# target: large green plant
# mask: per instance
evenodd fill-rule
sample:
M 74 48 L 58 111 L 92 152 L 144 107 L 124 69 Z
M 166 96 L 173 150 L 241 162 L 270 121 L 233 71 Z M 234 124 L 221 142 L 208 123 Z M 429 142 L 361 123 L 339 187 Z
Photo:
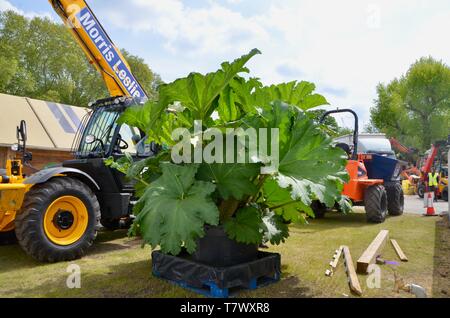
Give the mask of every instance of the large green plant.
M 140 232 L 145 242 L 153 247 L 160 246 L 163 252 L 177 255 L 184 248 L 191 253 L 196 250 L 196 241 L 204 235 L 204 225 L 222 225 L 230 238 L 242 243 L 257 244 L 267 241 L 278 245 L 288 237 L 288 223 L 305 220 L 305 215 L 314 216 L 310 206 L 315 199 L 331 208 L 338 203 L 344 211 L 349 207 L 347 200 L 341 196 L 342 187 L 347 178 L 345 153 L 333 146 L 331 140 L 308 115 L 308 110 L 328 103 L 324 97 L 314 93 L 315 85 L 308 82 L 292 82 L 266 87 L 256 78 L 245 78 L 240 75 L 250 71 L 244 66 L 254 56 L 261 52 L 254 50 L 231 63 L 224 63 L 218 71 L 204 75 L 195 72 L 159 88 L 159 101 L 128 109 L 118 121 L 138 127 L 152 140 L 165 145 L 164 150 L 156 157 L 134 163 L 129 155 L 118 162 L 107 161 L 113 166 L 123 171 L 130 178 L 137 180 L 137 192 L 139 199 L 134 210 L 136 217 L 131 233 Z M 224 139 L 230 136 L 225 128 L 278 129 L 278 143 L 279 163 L 272 169 L 263 169 L 272 163 L 266 158 L 257 156 L 243 163 L 208 163 L 204 162 L 175 164 L 171 158 L 171 151 L 177 143 L 171 135 L 175 128 L 186 128 L 193 140 L 200 134 L 193 122 L 201 120 L 200 135 L 212 128 L 218 128 Z M 210 145 L 212 141 L 192 142 L 192 151 Z M 246 154 L 250 152 L 248 143 L 243 149 Z

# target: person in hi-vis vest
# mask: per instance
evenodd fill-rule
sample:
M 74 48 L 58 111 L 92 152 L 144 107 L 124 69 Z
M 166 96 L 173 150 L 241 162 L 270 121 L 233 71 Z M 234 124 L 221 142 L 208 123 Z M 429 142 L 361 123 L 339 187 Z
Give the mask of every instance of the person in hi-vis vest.
M 439 176 L 439 175 L 435 170 L 433 167 L 428 175 L 428 192 L 432 192 L 433 194 L 434 200 L 437 200 L 435 193 L 438 187 L 439 181 L 438 182 Z

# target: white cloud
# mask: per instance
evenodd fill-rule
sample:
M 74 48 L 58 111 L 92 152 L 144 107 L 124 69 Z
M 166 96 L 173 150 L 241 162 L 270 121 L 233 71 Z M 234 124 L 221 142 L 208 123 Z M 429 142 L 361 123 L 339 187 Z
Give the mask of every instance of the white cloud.
M 238 4 L 242 3 L 242 0 L 226 0 L 227 3 L 232 4 Z
M 45 17 L 51 19 L 53 18 L 49 12 L 42 12 L 26 11 L 20 10 L 20 9 L 16 7 L 8 1 L 4 0 L 0 0 L 0 11 L 6 11 L 10 10 L 22 15 L 28 18 L 41 17 Z
M 5 0 L 0 0 L 0 11 L 14 10 L 16 9 L 12 4 Z
M 402 75 L 415 60 L 423 56 L 431 55 L 450 64 L 450 42 L 447 37 L 450 26 L 450 3 L 446 0 L 348 0 L 344 1 L 310 0 L 245 0 L 208 0 L 191 2 L 179 0 L 133 0 L 127 1 L 112 0 L 108 1 L 92 1 L 91 5 L 101 21 L 111 35 L 130 51 L 143 56 L 165 81 L 170 81 L 193 70 L 205 72 L 216 68 L 221 61 L 235 58 L 255 47 L 262 51 L 264 55 L 255 57 L 249 64 L 253 76 L 259 77 L 267 84 L 297 79 L 315 82 L 319 92 L 324 94 L 334 107 L 348 107 L 356 109 L 362 120 L 361 126 L 369 121 L 369 110 L 376 95 L 376 85 Z M 13 7 L 9 1 L 0 0 L 0 10 Z M 115 31 L 126 36 L 116 37 Z M 350 117 L 345 124 L 351 125 Z
M 193 56 L 200 56 L 210 54 L 216 54 L 220 52 L 240 52 L 250 43 L 256 44 L 260 41 L 269 40 L 266 28 L 253 19 L 246 18 L 240 13 L 223 6 L 213 1 L 209 2 L 207 7 L 197 8 L 190 8 L 181 1 L 177 0 L 132 0 L 130 4 L 133 8 L 133 12 L 118 12 L 115 8 L 107 11 L 106 13 L 110 22 L 117 27 L 125 28 L 135 32 L 154 32 L 164 39 L 166 49 L 173 53 L 181 53 Z M 122 21 L 129 21 L 125 26 Z
M 185 70 L 204 69 L 204 65 L 216 65 L 223 58 L 231 59 L 258 46 L 264 54 L 255 58 L 251 63 L 254 76 L 261 77 L 266 84 L 295 79 L 303 79 L 315 82 L 319 92 L 324 93 L 334 107 L 351 107 L 358 111 L 363 122 L 361 126 L 369 121 L 369 109 L 373 104 L 377 82 L 386 82 L 406 71 L 410 64 L 422 56 L 430 54 L 446 62 L 450 62 L 450 43 L 447 39 L 450 28 L 450 8 L 445 1 L 430 2 L 422 0 L 370 0 L 325 1 L 295 0 L 273 1 L 267 10 L 258 14 L 237 11 L 232 5 L 240 1 L 228 0 L 221 4 L 212 0 L 206 2 L 203 6 L 189 7 L 187 2 L 176 0 L 133 0 L 129 11 L 118 11 L 115 5 L 106 14 L 115 26 L 143 34 L 150 32 L 161 37 L 165 48 L 171 54 L 165 58 L 172 60 L 163 62 L 166 68 L 160 71 L 164 79 L 172 80 L 174 76 L 183 76 Z M 129 21 L 125 26 L 120 21 Z

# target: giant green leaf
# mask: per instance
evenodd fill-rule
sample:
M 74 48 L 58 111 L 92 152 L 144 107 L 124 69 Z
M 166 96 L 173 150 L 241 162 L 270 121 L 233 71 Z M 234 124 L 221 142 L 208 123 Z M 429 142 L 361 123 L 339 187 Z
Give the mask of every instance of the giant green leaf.
M 300 213 L 304 213 L 308 215 L 313 215 L 313 212 L 310 206 L 303 203 L 304 201 L 295 196 L 293 196 L 289 190 L 284 188 L 280 187 L 278 183 L 275 179 L 271 178 L 264 183 L 263 190 L 264 198 L 264 202 L 268 209 L 274 211 L 278 215 L 282 216 L 284 220 L 293 222 L 297 222 L 304 219 L 303 218 Z M 306 188 L 306 200 L 309 200 L 308 190 Z
M 118 124 L 127 124 L 132 127 L 136 127 L 142 129 L 140 130 L 146 131 L 148 128 L 150 122 L 152 102 L 149 102 L 144 105 L 135 106 L 127 108 L 124 113 L 120 116 L 118 120 L 117 119 Z
M 197 177 L 200 180 L 208 181 L 214 183 L 223 199 L 228 200 L 231 196 L 235 199 L 240 200 L 244 198 L 244 196 L 256 195 L 257 189 L 253 181 L 260 173 L 260 164 L 223 164 L 217 163 L 215 164 L 202 164 L 199 169 Z
M 240 109 L 242 113 L 247 114 L 253 114 L 257 112 L 256 109 L 257 105 L 256 98 L 254 93 L 257 88 L 262 87 L 262 83 L 256 78 L 245 79 L 244 77 L 236 76 L 230 83 L 230 87 L 235 95 L 235 105 Z
M 193 120 L 202 120 L 206 121 L 211 115 L 217 105 L 217 100 L 219 96 L 225 88 L 236 75 L 242 72 L 249 72 L 244 66 L 255 54 L 260 54 L 260 50 L 254 49 L 249 54 L 245 55 L 231 63 L 226 62 L 222 64 L 222 68 L 216 72 L 203 75 L 199 73 L 190 73 L 188 77 L 179 79 L 169 84 L 162 86 L 160 90 L 160 104 L 166 105 L 170 105 L 176 102 L 180 102 L 185 107 L 190 110 L 191 114 Z
M 275 101 L 280 101 L 290 105 L 296 106 L 303 110 L 307 110 L 322 105 L 328 105 L 327 100 L 322 95 L 316 94 L 312 94 L 315 89 L 315 85 L 312 83 L 304 81 L 301 82 L 293 81 L 292 82 L 269 86 L 256 89 L 254 95 L 261 107 L 270 108 L 271 103 Z
M 234 92 L 232 91 L 230 87 L 226 87 L 220 95 L 218 108 L 218 112 L 220 119 L 224 122 L 232 122 L 238 119 L 240 115 L 240 111 L 235 102 L 236 97 Z
M 312 201 L 317 199 L 330 207 L 334 205 L 335 200 L 339 200 L 343 182 L 348 178 L 345 171 L 346 157 L 342 150 L 333 146 L 330 138 L 322 132 L 318 126 L 309 118 L 306 113 L 298 108 L 276 100 L 272 105 L 272 110 L 265 110 L 260 116 L 248 122 L 259 127 L 274 128 L 279 128 L 279 165 L 276 177 L 280 187 L 290 190 L 292 199 L 301 201 L 305 205 L 310 205 Z
M 289 237 L 289 230 L 288 226 L 284 221 L 283 217 L 274 213 L 273 211 L 269 211 L 264 215 L 262 219 L 263 223 L 264 240 L 269 241 L 271 244 L 278 245 L 285 242 L 285 239 Z
M 260 212 L 256 207 L 250 206 L 252 207 L 246 207 L 239 210 L 234 218 L 229 220 L 225 222 L 224 227 L 227 234 L 230 238 L 235 240 L 240 243 L 249 244 L 260 244 L 262 241 L 263 233 L 262 229 L 263 225 L 262 217 Z
M 120 124 L 126 124 L 132 127 L 136 127 L 145 132 L 149 139 L 157 142 L 161 144 L 166 143 L 170 144 L 172 142 L 171 133 L 174 129 L 180 127 L 181 116 L 175 116 L 170 113 L 164 112 L 168 106 L 160 103 L 160 102 L 149 101 L 143 105 L 139 105 L 127 108 L 119 118 L 117 122 Z
M 138 202 L 141 209 L 137 214 L 136 223 L 143 236 L 144 241 L 148 243 L 153 247 L 160 245 L 163 252 L 175 255 L 179 254 L 183 245 L 190 254 L 196 250 L 196 240 L 204 235 L 204 224 L 217 225 L 219 221 L 219 211 L 209 195 L 215 191 L 215 186 L 209 182 L 194 180 L 198 169 L 197 165 L 180 166 L 169 163 L 161 163 L 162 176 L 154 182 L 150 184 Z

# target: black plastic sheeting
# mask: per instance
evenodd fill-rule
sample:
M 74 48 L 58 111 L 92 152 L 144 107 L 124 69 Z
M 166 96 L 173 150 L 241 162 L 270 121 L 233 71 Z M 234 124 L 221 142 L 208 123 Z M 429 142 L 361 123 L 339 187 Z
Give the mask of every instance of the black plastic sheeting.
M 209 283 L 213 283 L 219 288 L 232 288 L 244 286 L 248 286 L 252 280 L 265 277 L 274 276 L 279 276 L 281 272 L 281 258 L 279 254 L 271 253 L 259 252 L 256 260 L 250 262 L 228 267 L 214 267 L 198 263 L 190 259 L 188 255 L 179 256 L 177 257 L 164 254 L 159 251 L 152 252 L 152 269 L 155 276 L 167 279 L 176 282 L 181 282 L 195 288 L 202 288 Z

